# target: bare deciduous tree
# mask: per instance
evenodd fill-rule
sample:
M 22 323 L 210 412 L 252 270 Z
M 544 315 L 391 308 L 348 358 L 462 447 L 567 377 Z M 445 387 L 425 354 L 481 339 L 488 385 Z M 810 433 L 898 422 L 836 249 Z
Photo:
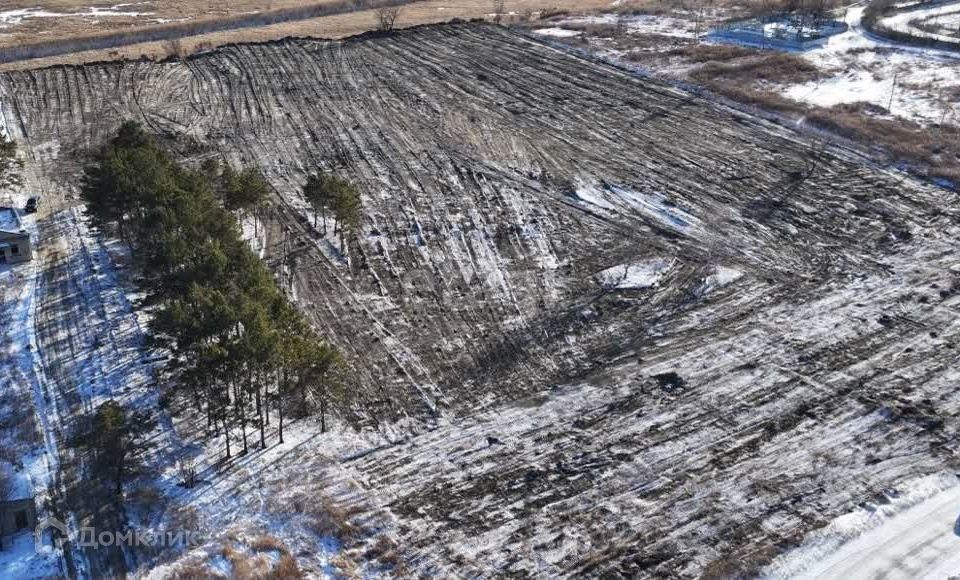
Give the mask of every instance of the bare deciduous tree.
M 616 17 L 614 37 L 619 39 L 624 38 L 627 34 L 628 30 L 627 23 L 625 16 L 619 13 Z
M 392 6 L 388 7 L 382 7 L 377 10 L 378 28 L 379 31 L 386 32 L 393 30 L 394 27 L 401 10 L 400 6 Z
M 493 19 L 496 24 L 501 24 L 502 22 L 505 11 L 505 0 L 493 0 Z
M 193 488 L 197 482 L 197 472 L 194 459 L 189 457 L 178 460 L 177 465 L 177 469 L 183 486 L 189 489 Z
M 181 59 L 185 57 L 186 53 L 182 41 L 178 38 L 168 39 L 164 44 L 165 50 L 169 56 Z

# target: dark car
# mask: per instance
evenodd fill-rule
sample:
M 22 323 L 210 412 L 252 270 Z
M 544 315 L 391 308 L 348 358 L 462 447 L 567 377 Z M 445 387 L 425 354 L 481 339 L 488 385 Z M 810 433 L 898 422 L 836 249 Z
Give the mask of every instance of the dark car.
M 39 197 L 30 197 L 27 201 L 24 209 L 25 213 L 29 214 L 36 213 L 38 209 Z

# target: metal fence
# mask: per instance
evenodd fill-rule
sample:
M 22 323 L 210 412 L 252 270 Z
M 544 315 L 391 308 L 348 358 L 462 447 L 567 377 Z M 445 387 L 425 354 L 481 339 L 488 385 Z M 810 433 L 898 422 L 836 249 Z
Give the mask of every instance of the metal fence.
M 804 24 L 796 19 L 786 18 L 766 18 L 727 23 L 714 29 L 709 33 L 708 38 L 717 42 L 747 46 L 765 49 L 776 49 L 790 51 L 802 51 L 824 45 L 831 36 L 844 32 L 848 29 L 847 23 L 834 20 L 822 21 L 812 25 Z

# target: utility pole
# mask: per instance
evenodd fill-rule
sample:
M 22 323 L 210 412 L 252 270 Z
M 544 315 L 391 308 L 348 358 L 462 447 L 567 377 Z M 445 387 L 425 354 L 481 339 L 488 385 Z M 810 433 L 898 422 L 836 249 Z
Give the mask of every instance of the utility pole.
M 897 84 L 898 77 L 899 75 L 899 71 L 894 73 L 893 82 L 891 89 L 890 97 L 887 109 L 888 113 L 892 113 L 892 105 Z
M 946 120 L 948 113 L 952 111 L 952 104 L 945 99 L 943 94 L 944 90 L 942 86 L 939 93 L 939 100 L 943 110 L 940 120 L 937 126 L 937 140 L 939 149 L 943 149 L 943 126 Z
M 701 22 L 704 8 L 704 4 L 706 0 L 701 0 L 697 14 L 695 26 L 695 33 L 694 31 L 695 42 L 699 44 Z

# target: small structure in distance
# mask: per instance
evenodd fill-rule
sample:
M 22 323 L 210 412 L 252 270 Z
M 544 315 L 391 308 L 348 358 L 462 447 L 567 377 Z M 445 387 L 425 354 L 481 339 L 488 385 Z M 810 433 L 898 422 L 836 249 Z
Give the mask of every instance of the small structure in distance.
M 746 20 L 727 22 L 713 29 L 707 39 L 722 43 L 743 45 L 763 49 L 771 49 L 791 51 L 802 51 L 824 45 L 830 37 L 847 31 L 848 25 L 843 21 L 813 19 L 808 16 L 796 14 L 763 17 Z
M 8 463 L 0 460 L 0 552 L 8 545 L 7 538 L 14 536 L 28 530 L 32 533 L 37 523 L 37 512 L 34 498 L 30 490 L 29 482 L 25 476 L 14 471 Z
M 15 208 L 0 206 L 0 264 L 14 264 L 28 261 L 32 259 L 32 246 L 29 233 L 24 229 L 18 212 Z

